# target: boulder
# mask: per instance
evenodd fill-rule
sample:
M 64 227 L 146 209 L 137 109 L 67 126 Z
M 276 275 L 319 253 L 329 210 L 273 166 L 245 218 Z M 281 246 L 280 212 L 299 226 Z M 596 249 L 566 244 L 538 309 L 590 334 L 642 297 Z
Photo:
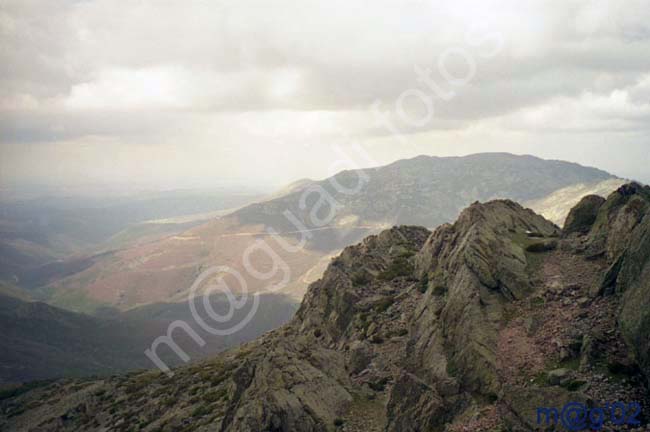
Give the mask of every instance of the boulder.
M 565 222 L 563 232 L 564 236 L 568 236 L 572 234 L 585 234 L 590 231 L 597 218 L 599 210 L 606 201 L 606 199 L 597 195 L 588 195 L 581 200 L 578 205 L 571 210 Z
M 650 187 L 640 185 L 636 183 L 632 183 L 623 186 L 609 196 L 606 201 L 601 207 L 588 237 L 586 255 L 596 257 L 605 256 L 612 264 L 626 250 L 634 237 L 633 232 L 650 210 Z
M 350 354 L 348 363 L 349 369 L 352 374 L 357 374 L 361 372 L 367 368 L 370 363 L 372 359 L 372 352 L 370 347 L 367 343 L 357 341 L 353 342 L 350 348 Z
M 617 291 L 622 292 L 623 300 L 619 321 L 622 332 L 628 344 L 632 348 L 641 367 L 646 376 L 650 379 L 650 215 L 647 215 L 642 223 L 636 230 L 631 244 L 625 256 L 617 281 Z
M 620 310 L 619 321 L 622 333 L 629 347 L 635 356 L 646 377 L 650 378 L 650 187 L 633 183 L 623 186 L 613 193 L 601 207 L 588 240 L 589 248 L 592 253 L 603 253 L 610 265 L 596 294 L 616 294 L 622 296 L 622 305 Z
M 550 385 L 560 385 L 567 380 L 570 380 L 572 372 L 568 369 L 564 368 L 560 368 L 547 373 L 547 379 Z
M 408 373 L 402 373 L 398 378 L 391 392 L 387 408 L 389 422 L 386 428 L 386 432 L 414 432 L 426 430 L 440 430 L 445 423 L 450 420 L 449 416 L 450 412 L 445 406 L 442 399 L 434 388 L 429 386 L 415 375 Z

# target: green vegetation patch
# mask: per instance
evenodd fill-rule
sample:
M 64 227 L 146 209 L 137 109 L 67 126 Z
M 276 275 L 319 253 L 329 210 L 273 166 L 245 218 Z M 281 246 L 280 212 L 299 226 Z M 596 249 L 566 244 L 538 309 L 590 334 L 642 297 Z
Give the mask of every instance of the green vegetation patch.
M 361 286 L 369 284 L 372 280 L 371 276 L 364 270 L 359 270 L 352 273 L 351 278 L 352 282 L 354 286 Z
M 391 297 L 385 297 L 375 304 L 374 309 L 377 313 L 382 313 L 388 310 L 395 302 L 395 300 Z
M 428 277 L 425 276 L 425 277 L 421 279 L 418 285 L 418 290 L 421 292 L 419 293 L 425 294 L 428 290 L 429 286 L 429 282 Z
M 395 279 L 399 277 L 409 277 L 413 275 L 414 271 L 414 266 L 407 258 L 399 257 L 394 259 L 386 270 L 380 273 L 378 277 L 381 280 L 385 281 L 389 281 Z
M 32 390 L 40 387 L 44 387 L 55 381 L 49 380 L 47 381 L 36 381 L 32 382 L 19 386 L 8 386 L 0 389 L 0 401 L 7 399 L 16 397 L 21 395 Z
M 222 388 L 222 389 L 210 392 L 203 395 L 202 398 L 205 402 L 212 403 L 222 400 L 227 400 L 228 398 L 228 392 L 226 388 Z

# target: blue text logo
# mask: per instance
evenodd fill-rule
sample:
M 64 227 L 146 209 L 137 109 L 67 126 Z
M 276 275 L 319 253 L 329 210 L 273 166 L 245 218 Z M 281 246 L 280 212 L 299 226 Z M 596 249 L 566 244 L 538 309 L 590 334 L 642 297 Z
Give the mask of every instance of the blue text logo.
M 537 424 L 545 426 L 556 426 L 561 425 L 566 429 L 570 431 L 595 430 L 601 430 L 607 424 L 618 426 L 628 425 L 633 426 L 638 426 L 642 423 L 638 420 L 642 410 L 640 403 L 633 403 L 625 404 L 621 402 L 609 403 L 602 407 L 587 407 L 585 404 L 577 402 L 570 402 L 563 407 L 561 411 L 556 408 L 550 408 L 542 407 L 537 409 Z

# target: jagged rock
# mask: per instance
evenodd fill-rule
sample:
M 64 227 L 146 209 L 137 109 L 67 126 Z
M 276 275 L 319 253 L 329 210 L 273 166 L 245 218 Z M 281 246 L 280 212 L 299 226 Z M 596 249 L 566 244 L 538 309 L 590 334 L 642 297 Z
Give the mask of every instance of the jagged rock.
M 372 352 L 370 346 L 366 343 L 358 341 L 354 341 L 350 348 L 349 365 L 351 374 L 357 374 L 361 372 L 367 368 L 370 363 L 372 359 Z
M 583 371 L 587 370 L 597 365 L 601 361 L 603 353 L 602 346 L 604 342 L 602 338 L 597 335 L 591 334 L 585 336 L 580 351 L 580 362 L 579 369 Z
M 619 320 L 622 332 L 628 344 L 634 352 L 646 376 L 650 378 L 650 187 L 633 183 L 623 186 L 613 193 L 601 207 L 589 239 L 590 248 L 593 253 L 602 249 L 610 264 L 598 290 L 592 294 L 600 295 L 617 293 L 622 295 L 622 306 Z
M 647 374 L 650 304 L 650 221 L 645 189 L 635 185 L 623 188 L 602 204 L 588 237 L 559 239 L 557 226 L 510 200 L 469 206 L 454 225 L 443 225 L 432 233 L 421 227 L 394 227 L 345 249 L 310 288 L 292 322 L 255 341 L 206 362 L 179 368 L 172 379 L 150 371 L 98 381 L 55 383 L 0 402 L 0 430 L 75 431 L 119 430 L 136 424 L 139 429 L 168 431 L 181 430 L 235 432 L 276 431 L 316 432 L 374 430 L 393 432 L 444 431 L 447 425 L 481 413 L 489 406 L 497 417 L 488 422 L 515 431 L 534 430 L 538 407 L 561 407 L 569 401 L 588 401 L 585 395 L 569 391 L 582 387 L 583 375 L 603 364 L 635 366 L 620 359 L 627 353 L 622 343 L 613 357 L 606 349 L 617 334 L 597 307 L 618 297 L 590 299 L 584 296 L 591 285 L 586 269 L 608 274 L 613 296 L 621 296 L 620 326 L 629 348 Z M 581 368 L 576 371 L 558 370 L 545 374 L 545 365 L 580 356 Z M 561 242 L 559 249 L 533 254 L 528 248 L 540 242 Z M 575 255 L 575 243 L 594 253 L 591 262 Z M 604 378 L 584 389 L 607 389 Z M 581 279 L 572 274 L 581 269 Z
M 594 290 L 592 290 L 592 296 L 611 295 L 615 293 L 618 279 L 625 257 L 622 253 L 610 266 L 606 272 L 600 284 L 600 285 L 594 287 Z
M 388 432 L 418 432 L 424 430 L 439 430 L 449 419 L 449 412 L 444 405 L 443 401 L 434 388 L 429 387 L 426 383 L 409 373 L 402 373 L 398 378 L 392 390 L 387 409 L 389 420 L 386 430 Z
M 590 231 L 597 218 L 599 210 L 606 201 L 603 197 L 596 195 L 588 195 L 581 200 L 578 205 L 571 210 L 564 225 L 563 233 L 565 237 L 572 234 L 585 234 Z
M 593 256 L 604 254 L 609 261 L 613 262 L 625 251 L 633 237 L 633 232 L 636 227 L 650 210 L 650 187 L 640 185 L 636 183 L 632 183 L 623 186 L 608 197 L 606 201 L 601 207 L 595 222 L 589 235 L 587 254 Z
M 423 317 L 417 321 L 411 356 L 417 364 L 417 369 L 426 371 L 437 380 L 453 378 L 460 382 L 462 388 L 492 397 L 499 392 L 499 384 L 496 376 L 495 353 L 498 326 L 486 320 L 486 315 L 493 315 L 496 322 L 503 314 L 501 302 L 522 298 L 531 291 L 525 248 L 528 242 L 526 231 L 534 231 L 550 237 L 558 231 L 553 224 L 510 201 L 496 201 L 483 205 L 474 205 L 465 211 L 454 225 L 444 225 L 434 232 L 416 258 L 416 269 L 419 277 L 427 277 L 437 285 L 447 286 L 446 302 L 440 303 L 439 298 L 428 292 L 419 310 L 439 310 L 438 314 Z M 441 363 L 447 366 L 443 370 Z
M 631 243 L 625 255 L 617 281 L 617 290 L 623 293 L 623 300 L 620 318 L 621 329 L 630 347 L 634 348 L 639 362 L 647 377 L 650 378 L 650 216 L 646 216 L 635 230 Z

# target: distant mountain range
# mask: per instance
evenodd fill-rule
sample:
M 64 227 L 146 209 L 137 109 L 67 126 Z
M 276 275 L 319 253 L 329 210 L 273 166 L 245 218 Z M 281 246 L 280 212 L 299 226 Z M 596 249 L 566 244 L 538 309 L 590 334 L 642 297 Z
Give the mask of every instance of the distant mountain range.
M 86 255 L 116 247 L 121 247 L 144 240 L 149 241 L 187 229 L 213 217 L 208 212 L 237 208 L 262 196 L 260 194 L 237 192 L 230 190 L 180 190 L 176 191 L 137 194 L 130 196 L 102 197 L 50 197 L 9 200 L 0 195 L 0 280 L 31 286 L 34 280 L 43 280 L 33 274 L 41 272 L 39 267 L 77 255 Z M 189 214 L 205 216 L 191 220 L 178 220 L 168 219 Z M 20 279 L 30 279 L 26 283 Z M 58 277 L 66 276 L 56 273 Z
M 476 201 L 507 198 L 525 202 L 542 199 L 564 188 L 616 180 L 614 176 L 600 170 L 560 161 L 549 161 L 530 156 L 493 153 L 461 157 L 443 158 L 422 156 L 377 168 L 342 172 L 329 179 L 316 182 L 305 180 L 295 183 L 272 199 L 249 205 L 231 214 L 161 239 L 124 248 L 95 259 L 81 270 L 55 280 L 50 279 L 40 290 L 43 299 L 61 307 L 90 312 L 100 305 L 109 305 L 124 310 L 149 303 L 184 301 L 194 280 L 202 270 L 212 265 L 228 265 L 246 275 L 242 262 L 243 252 L 256 240 L 266 240 L 292 270 L 285 292 L 300 300 L 308 284 L 320 277 L 331 256 L 346 246 L 382 229 L 397 224 L 425 225 L 430 228 L 453 220 L 464 207 Z M 339 204 L 326 225 L 314 224 L 314 203 L 325 193 Z M 268 227 L 274 229 L 286 241 L 294 243 L 305 234 L 296 232 L 302 229 L 310 230 L 308 244 L 298 252 L 289 252 L 277 246 L 267 232 Z M 262 291 L 270 282 L 247 278 L 250 291 Z M 357 193 L 342 193 L 334 185 L 341 185 L 353 190 L 361 178 L 365 179 Z M 330 211 L 330 203 L 324 203 L 315 216 L 322 218 Z M 300 222 L 299 227 L 285 215 L 290 211 Z M 253 259 L 261 266 L 268 265 L 258 253 Z
M 187 304 L 153 304 L 124 313 L 105 311 L 99 316 L 90 316 L 69 311 L 38 302 L 28 302 L 0 293 L 0 345 L 0 390 L 3 385 L 64 377 L 103 376 L 131 370 L 151 368 L 153 363 L 143 354 L 156 338 L 166 334 L 170 324 L 177 320 L 184 320 L 207 342 L 203 348 L 181 331 L 174 336 L 179 346 L 194 360 L 206 357 L 251 340 L 286 323 L 298 307 L 292 300 L 280 295 L 262 296 L 259 309 L 247 327 L 229 337 L 219 337 L 208 334 L 195 323 Z M 162 348 L 160 352 L 161 357 L 170 365 L 182 364 L 181 360 L 172 350 Z M 214 296 L 210 300 L 215 311 L 225 314 L 229 305 L 224 297 Z M 237 319 L 246 311 L 239 311 L 232 319 Z
M 566 218 L 572 208 L 577 205 L 584 196 L 591 195 L 606 197 L 625 183 L 625 180 L 617 178 L 613 178 L 597 183 L 580 183 L 563 188 L 556 191 L 543 198 L 524 202 L 525 205 L 559 226 L 563 226 Z
M 319 432 L 514 431 L 588 429 L 621 430 L 620 423 L 625 419 L 633 430 L 648 430 L 649 419 L 641 413 L 650 403 L 647 385 L 650 369 L 650 188 L 633 183 L 624 185 L 606 199 L 588 195 L 571 210 L 565 230 L 510 199 L 471 204 L 454 223 L 440 226 L 433 232 L 418 226 L 396 226 L 346 249 L 330 263 L 322 279 L 311 285 L 292 321 L 250 343 L 204 361 L 175 369 L 168 374 L 155 370 L 99 379 L 65 380 L 19 388 L 0 396 L 0 429 L 15 431 L 97 431 L 134 429 L 149 431 L 242 432 L 265 431 Z M 612 408 L 608 400 L 622 401 Z
M 421 156 L 411 159 L 398 161 L 383 167 L 358 171 L 345 171 L 323 181 L 312 183 L 307 182 L 285 196 L 269 201 L 253 204 L 233 213 L 240 223 L 247 225 L 265 224 L 282 232 L 296 229 L 283 214 L 287 209 L 297 215 L 308 228 L 315 228 L 308 216 L 311 206 L 306 209 L 300 209 L 300 198 L 306 188 L 320 186 L 342 205 L 331 224 L 343 227 L 347 225 L 391 225 L 407 224 L 435 227 L 443 223 L 451 222 L 471 202 L 507 198 L 523 202 L 544 197 L 567 186 L 598 183 L 614 177 L 604 171 L 567 162 L 543 160 L 532 156 L 520 156 L 504 153 L 488 153 L 461 157 L 437 157 Z M 342 185 L 351 189 L 360 182 L 360 176 L 367 178 L 367 182 L 358 193 L 348 194 L 340 192 L 334 185 Z M 330 234 L 322 234 L 324 245 L 331 243 Z
M 463 208 L 474 202 L 503 198 L 518 199 L 560 224 L 572 206 L 588 193 L 607 194 L 618 187 L 623 181 L 603 171 L 570 163 L 508 154 L 480 154 L 458 158 L 419 157 L 378 168 L 341 172 L 332 178 L 320 181 L 302 180 L 294 183 L 267 199 L 205 222 L 189 217 L 131 224 L 94 247 L 101 252 L 48 262 L 21 272 L 21 278 L 0 283 L 0 306 L 4 327 L 13 329 L 0 337 L 0 343 L 9 348 L 0 358 L 0 382 L 26 381 L 58 376 L 106 373 L 151 366 L 142 353 L 156 337 L 164 334 L 169 323 L 179 319 L 193 322 L 187 303 L 190 287 L 202 271 L 215 265 L 227 265 L 243 274 L 250 291 L 260 293 L 278 277 L 266 282 L 251 276 L 242 263 L 244 252 L 257 241 L 265 241 L 288 266 L 290 272 L 287 287 L 279 293 L 265 295 L 259 312 L 243 331 L 232 337 L 206 337 L 209 346 L 199 350 L 190 339 L 183 348 L 194 358 L 200 358 L 251 339 L 288 321 L 293 315 L 308 285 L 321 277 L 325 269 L 341 249 L 392 225 L 423 225 L 430 228 L 454 220 Z M 323 192 L 340 204 L 326 225 L 317 225 L 310 211 Z M 266 230 L 273 228 L 285 242 L 296 243 L 304 234 L 284 214 L 289 210 L 310 235 L 305 247 L 297 251 L 284 250 Z M 268 257 L 259 252 L 250 256 L 256 268 L 270 268 Z M 335 184 L 353 188 L 360 178 L 366 179 L 357 194 L 345 194 L 336 189 Z M 214 296 L 215 308 L 224 307 L 222 299 Z M 51 305 L 24 303 L 35 299 L 45 301 Z M 320 218 L 329 209 L 325 206 L 320 208 Z M 67 310 L 96 315 L 91 317 Z M 175 224 L 167 232 L 166 223 Z M 46 364 L 35 359 L 50 359 Z

